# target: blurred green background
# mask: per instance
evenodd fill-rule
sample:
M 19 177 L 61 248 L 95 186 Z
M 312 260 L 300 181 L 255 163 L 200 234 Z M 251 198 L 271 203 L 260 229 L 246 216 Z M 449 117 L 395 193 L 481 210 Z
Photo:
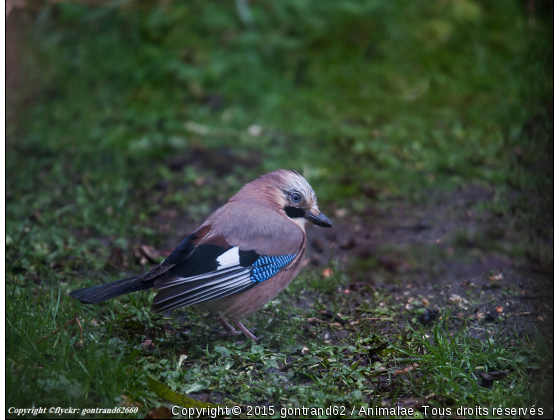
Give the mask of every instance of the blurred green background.
M 552 219 L 552 95 L 553 89 L 552 2 L 447 0 L 429 1 L 261 1 L 248 3 L 229 1 L 90 1 L 46 2 L 27 13 L 16 53 L 21 58 L 8 109 L 7 148 L 7 234 L 9 270 L 55 262 L 74 238 L 67 230 L 86 228 L 87 236 L 155 240 L 163 238 L 148 223 L 163 208 L 176 211 L 183 217 L 198 222 L 246 182 L 267 171 L 290 167 L 303 173 L 314 186 L 321 206 L 344 207 L 359 215 L 373 204 L 396 199 L 429 200 L 433 191 L 456 189 L 475 182 L 495 189 L 494 211 L 526 225 Z M 26 222 L 39 214 L 43 226 Z

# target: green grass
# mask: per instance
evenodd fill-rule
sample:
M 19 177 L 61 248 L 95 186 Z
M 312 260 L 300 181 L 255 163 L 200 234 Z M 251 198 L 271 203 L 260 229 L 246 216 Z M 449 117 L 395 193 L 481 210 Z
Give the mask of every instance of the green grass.
M 218 338 L 214 322 L 187 307 L 168 318 L 149 312 L 153 293 L 143 292 L 95 306 L 85 306 L 69 298 L 68 291 L 114 280 L 145 269 L 133 251 L 139 244 L 169 249 L 243 185 L 262 173 L 282 167 L 297 169 L 312 183 L 326 215 L 341 208 L 373 225 L 372 208 L 389 210 L 399 201 L 423 207 L 438 193 L 478 183 L 497 192 L 488 210 L 511 236 L 506 246 L 490 239 L 487 232 L 466 233 L 457 237 L 458 254 L 476 243 L 485 252 L 496 251 L 549 268 L 554 267 L 547 240 L 552 212 L 552 23 L 542 2 L 532 25 L 522 2 L 429 1 L 251 2 L 252 23 L 246 27 L 240 20 L 233 1 L 172 2 L 166 11 L 156 1 L 132 1 L 105 8 L 70 4 L 48 5 L 33 15 L 23 55 L 27 83 L 21 84 L 13 120 L 8 121 L 6 157 L 6 371 L 7 406 L 47 406 L 112 407 L 126 399 L 140 403 L 138 418 L 164 402 L 149 386 L 149 376 L 182 394 L 208 395 L 208 401 L 282 407 L 373 406 L 415 400 L 418 413 L 426 396 L 433 408 L 483 407 L 541 407 L 551 414 L 552 356 L 543 335 L 519 336 L 501 327 L 457 318 L 458 307 L 447 308 L 433 327 L 422 327 L 397 296 L 363 289 L 343 293 L 364 271 L 380 273 L 376 259 L 350 268 L 331 263 L 336 275 L 326 282 L 320 268 L 307 267 L 288 289 L 248 322 L 264 337 L 258 344 Z M 378 251 L 392 253 L 417 267 L 429 260 L 435 274 L 449 258 L 441 249 L 397 248 L 381 245 Z M 479 386 L 481 372 L 506 370 L 511 373 L 489 389 Z M 339 313 L 348 323 L 310 325 L 308 318 L 321 318 L 321 309 Z M 85 329 L 82 344 L 76 325 L 62 326 L 77 316 Z M 386 277 L 398 283 L 407 277 L 397 272 Z M 257 137 L 249 133 L 255 124 L 263 130 Z M 417 362 L 410 372 L 396 373 Z M 61 332 L 37 344 L 60 327 Z
M 114 407 L 126 397 L 143 405 L 140 414 L 161 403 L 147 384 L 149 375 L 180 394 L 209 393 L 211 401 L 224 404 L 273 405 L 278 413 L 285 407 L 326 407 L 330 406 L 361 407 L 392 406 L 406 400 L 415 400 L 414 410 L 423 414 L 423 404 L 428 410 L 447 409 L 454 412 L 461 407 L 537 407 L 547 410 L 552 372 L 553 355 L 542 335 L 537 334 L 536 340 L 504 333 L 501 326 L 461 320 L 448 310 L 432 327 L 422 327 L 413 316 L 403 323 L 403 303 L 394 302 L 391 296 L 376 292 L 372 300 L 357 307 L 350 301 L 367 292 L 363 290 L 351 295 L 308 290 L 312 275 L 308 272 L 250 322 L 263 338 L 256 344 L 249 340 L 219 339 L 216 332 L 218 328 L 189 309 L 181 310 L 178 317 L 166 318 L 148 312 L 150 294 L 132 295 L 94 307 L 81 307 L 80 314 L 84 328 L 83 344 L 78 344 L 79 336 L 75 327 L 63 328 L 61 333 L 39 344 L 33 344 L 69 319 L 76 303 L 59 304 L 66 299 L 54 293 L 42 293 L 34 287 L 13 286 L 8 292 L 7 321 L 7 390 L 7 401 L 16 406 L 63 406 Z M 319 317 L 322 308 L 338 309 L 345 323 L 341 326 L 326 318 L 317 326 L 310 325 L 307 317 Z M 508 371 L 509 375 L 489 388 L 480 386 L 480 373 Z M 314 301 L 308 309 L 294 304 L 298 297 L 311 293 Z M 343 328 L 349 336 L 332 339 Z M 154 343 L 146 349 L 142 344 L 149 336 Z M 345 279 L 338 276 L 338 285 L 344 285 Z M 376 316 L 382 321 L 367 321 Z

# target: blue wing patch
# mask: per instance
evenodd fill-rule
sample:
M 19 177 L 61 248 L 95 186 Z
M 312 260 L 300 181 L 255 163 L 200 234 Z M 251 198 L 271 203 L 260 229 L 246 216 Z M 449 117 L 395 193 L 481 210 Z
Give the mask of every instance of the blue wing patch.
M 252 265 L 253 267 L 250 278 L 253 283 L 259 283 L 265 281 L 273 276 L 278 273 L 278 271 L 291 262 L 296 255 L 285 254 L 287 255 L 273 256 L 260 256 Z

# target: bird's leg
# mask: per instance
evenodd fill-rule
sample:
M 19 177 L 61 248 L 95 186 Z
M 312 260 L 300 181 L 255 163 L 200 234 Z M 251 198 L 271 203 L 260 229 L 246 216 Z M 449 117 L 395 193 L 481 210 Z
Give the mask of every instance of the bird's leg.
M 226 321 L 225 321 L 221 315 L 218 315 L 216 318 L 218 322 L 222 325 L 228 334 L 237 335 L 241 334 L 241 332 L 237 331 Z
M 234 324 L 238 327 L 245 336 L 255 341 L 256 341 L 259 339 L 251 333 L 239 320 L 233 320 Z

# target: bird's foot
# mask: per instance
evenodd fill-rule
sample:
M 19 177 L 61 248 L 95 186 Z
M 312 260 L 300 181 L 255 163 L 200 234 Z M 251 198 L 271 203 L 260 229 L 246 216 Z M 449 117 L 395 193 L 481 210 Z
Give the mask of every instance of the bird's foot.
M 249 331 L 240 321 L 236 320 L 233 320 L 234 323 L 241 331 L 246 337 L 256 341 L 259 339 Z
M 219 334 L 220 337 L 223 337 L 231 335 L 240 335 L 241 333 L 242 332 L 238 331 L 226 321 L 225 321 L 221 315 L 220 315 L 216 317 L 217 321 L 224 327 L 225 331 L 221 331 Z

